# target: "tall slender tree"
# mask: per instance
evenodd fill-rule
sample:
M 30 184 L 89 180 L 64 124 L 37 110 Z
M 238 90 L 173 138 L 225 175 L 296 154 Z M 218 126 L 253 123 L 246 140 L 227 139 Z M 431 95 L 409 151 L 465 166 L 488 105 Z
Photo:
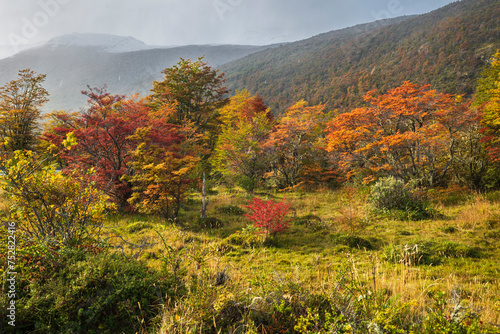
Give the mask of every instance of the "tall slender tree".
M 191 122 L 197 133 L 202 135 L 201 139 L 203 143 L 210 151 L 213 150 L 219 130 L 220 121 L 218 112 L 220 108 L 227 104 L 229 100 L 226 96 L 228 90 L 224 85 L 225 79 L 223 74 L 212 68 L 200 58 L 194 62 L 190 60 L 181 59 L 175 66 L 165 69 L 162 73 L 165 75 L 163 80 L 153 82 L 153 86 L 152 93 L 149 98 L 151 107 L 156 110 L 160 110 L 166 106 L 168 108 L 175 103 L 175 110 L 171 117 L 171 123 L 179 125 Z
M 47 75 L 37 74 L 29 69 L 25 69 L 18 72 L 19 79 L 11 81 L 0 89 L 0 146 L 3 150 L 12 151 L 27 149 L 33 149 L 35 144 L 38 133 L 38 123 L 41 114 L 40 107 L 47 102 L 49 93 L 42 85 Z
M 262 146 L 269 135 L 273 122 L 273 117 L 269 109 L 259 96 L 251 96 L 249 92 L 244 90 L 231 97 L 230 103 L 223 107 L 220 112 L 223 123 L 212 160 L 215 170 L 221 174 L 228 183 L 236 182 L 250 193 L 263 181 L 264 175 L 268 171 L 270 162 Z

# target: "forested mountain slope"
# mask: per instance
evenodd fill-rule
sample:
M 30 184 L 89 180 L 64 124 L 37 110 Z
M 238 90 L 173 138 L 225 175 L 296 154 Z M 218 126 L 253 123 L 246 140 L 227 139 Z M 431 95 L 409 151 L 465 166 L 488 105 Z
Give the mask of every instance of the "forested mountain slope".
M 205 56 L 205 60 L 213 66 L 217 66 L 242 57 L 254 52 L 263 50 L 268 47 L 237 45 L 197 45 L 173 47 L 149 47 L 129 38 L 109 35 L 90 36 L 87 40 L 78 35 L 70 35 L 57 38 L 40 47 L 30 49 L 8 58 L 0 60 L 0 86 L 7 82 L 16 78 L 19 70 L 29 68 L 39 73 L 47 75 L 45 86 L 50 94 L 50 100 L 44 107 L 45 111 L 64 109 L 78 109 L 85 106 L 87 98 L 81 94 L 81 90 L 86 90 L 88 85 L 93 87 L 107 85 L 109 91 L 113 94 L 122 94 L 129 95 L 137 93 L 144 95 L 149 95 L 153 80 L 160 80 L 163 76 L 162 71 L 178 62 L 180 58 L 195 60 L 200 57 Z
M 362 103 L 362 94 L 376 88 L 383 91 L 409 80 L 422 84 L 429 83 L 436 89 L 449 93 L 472 94 L 476 80 L 487 60 L 500 46 L 500 0 L 463 0 L 426 14 L 376 22 L 322 34 L 308 39 L 259 52 L 225 65 L 221 68 L 228 77 L 228 87 L 234 90 L 246 88 L 253 93 L 259 93 L 277 114 L 301 98 L 312 104 L 326 103 L 328 109 L 346 110 Z

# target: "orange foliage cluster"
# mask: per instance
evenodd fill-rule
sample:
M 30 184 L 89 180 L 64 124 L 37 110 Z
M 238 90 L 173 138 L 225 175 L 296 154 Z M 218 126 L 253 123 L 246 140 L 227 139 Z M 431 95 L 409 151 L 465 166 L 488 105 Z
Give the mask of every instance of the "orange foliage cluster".
M 339 165 L 348 175 L 363 174 L 368 177 L 382 173 L 392 175 L 407 180 L 417 180 L 422 184 L 433 186 L 446 176 L 458 154 L 457 149 L 463 133 L 476 121 L 475 115 L 469 111 L 469 102 L 463 102 L 460 97 L 447 94 L 442 94 L 430 89 L 428 85 L 420 86 L 406 81 L 402 86 L 391 90 L 384 94 L 378 96 L 374 90 L 368 93 L 363 97 L 370 106 L 361 108 L 339 115 L 328 125 L 327 134 L 328 151 L 334 153 L 339 161 Z

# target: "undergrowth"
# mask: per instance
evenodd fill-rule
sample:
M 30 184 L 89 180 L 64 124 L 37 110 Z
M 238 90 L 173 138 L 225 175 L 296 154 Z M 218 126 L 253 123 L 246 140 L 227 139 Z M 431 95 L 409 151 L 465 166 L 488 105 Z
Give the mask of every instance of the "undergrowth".
M 470 194 L 465 201 L 452 204 L 441 193 L 439 200 L 426 202 L 441 214 L 416 221 L 369 210 L 368 189 L 352 189 L 313 193 L 286 193 L 286 203 L 290 204 L 289 218 L 294 218 L 291 227 L 275 238 L 264 238 L 244 215 L 249 198 L 246 194 L 222 189 L 212 196 L 206 220 L 199 220 L 199 200 L 194 195 L 182 210 L 178 221 L 173 222 L 146 215 L 116 214 L 108 216 L 99 250 L 93 254 L 79 252 L 60 255 L 58 250 L 33 249 L 32 262 L 25 262 L 25 275 L 20 284 L 25 294 L 20 301 L 19 316 L 24 322 L 23 332 L 87 332 L 190 333 L 500 333 L 500 267 L 498 263 L 500 231 L 500 206 L 493 195 Z M 284 194 L 260 193 L 262 199 L 280 201 Z

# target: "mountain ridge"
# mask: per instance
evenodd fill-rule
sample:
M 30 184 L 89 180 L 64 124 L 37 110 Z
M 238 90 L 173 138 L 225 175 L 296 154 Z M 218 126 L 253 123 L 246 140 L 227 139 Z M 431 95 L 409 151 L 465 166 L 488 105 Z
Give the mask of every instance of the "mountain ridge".
M 253 54 L 222 66 L 228 78 L 228 87 L 233 90 L 247 89 L 262 96 L 276 114 L 280 114 L 297 100 L 304 99 L 311 104 L 326 104 L 327 109 L 344 111 L 363 104 L 362 95 L 372 89 L 386 90 L 399 85 L 407 79 L 422 84 L 430 84 L 435 88 L 447 93 L 470 95 L 474 92 L 474 84 L 486 61 L 500 46 L 500 30 L 498 22 L 500 7 L 497 0 L 463 0 L 445 6 L 430 13 L 375 22 L 321 34 L 283 47 Z
M 149 95 L 153 80 L 161 80 L 163 70 L 176 64 L 180 58 L 193 59 L 205 56 L 204 60 L 211 66 L 226 73 L 228 88 L 233 91 L 247 89 L 252 93 L 261 95 L 276 115 L 302 98 L 311 104 L 325 104 L 328 110 L 344 111 L 363 104 L 362 95 L 372 89 L 386 90 L 400 85 L 403 81 L 410 80 L 420 84 L 430 84 L 436 89 L 448 93 L 471 95 L 478 76 L 488 59 L 500 46 L 500 8 L 498 0 L 461 0 L 426 14 L 398 17 L 354 26 L 324 33 L 296 42 L 262 46 L 240 45 L 198 45 L 171 47 L 149 46 L 130 37 L 119 37 L 112 43 L 99 41 L 117 37 L 86 35 L 97 38 L 95 43 L 64 42 L 67 37 L 60 37 L 45 45 L 24 51 L 13 57 L 0 60 L 0 85 L 16 78 L 18 70 L 28 68 L 48 76 L 45 85 L 51 95 L 44 111 L 56 109 L 77 109 L 86 105 L 86 98 L 79 93 L 89 86 L 108 86 L 109 93 L 128 95 L 136 94 Z M 119 52 L 108 52 L 120 47 L 125 47 Z
M 155 48 L 155 46 L 150 46 L 135 38 L 130 36 L 120 36 L 107 34 L 89 33 L 73 33 L 52 38 L 46 43 L 43 45 L 55 47 L 68 46 L 98 47 L 105 52 L 115 53 L 139 51 Z
M 166 68 L 175 65 L 181 57 L 185 59 L 196 59 L 203 56 L 205 61 L 216 67 L 222 64 L 266 48 L 262 46 L 220 45 L 216 46 L 202 45 L 167 47 L 148 46 L 140 41 L 112 35 L 100 35 L 100 40 L 106 39 L 116 41 L 103 47 L 102 43 L 67 43 L 68 35 L 64 35 L 50 41 L 43 45 L 25 50 L 12 57 L 0 60 L 0 86 L 16 78 L 19 70 L 29 68 L 41 74 L 47 74 L 44 86 L 49 92 L 49 102 L 43 106 L 43 111 L 48 112 L 54 110 L 77 110 L 85 106 L 87 98 L 81 94 L 81 90 L 87 90 L 87 85 L 101 87 L 106 85 L 110 94 L 131 95 L 138 93 L 143 96 L 149 94 L 153 81 L 162 79 L 162 71 Z M 126 51 L 116 48 L 125 46 Z M 144 49 L 136 49 L 143 45 Z

